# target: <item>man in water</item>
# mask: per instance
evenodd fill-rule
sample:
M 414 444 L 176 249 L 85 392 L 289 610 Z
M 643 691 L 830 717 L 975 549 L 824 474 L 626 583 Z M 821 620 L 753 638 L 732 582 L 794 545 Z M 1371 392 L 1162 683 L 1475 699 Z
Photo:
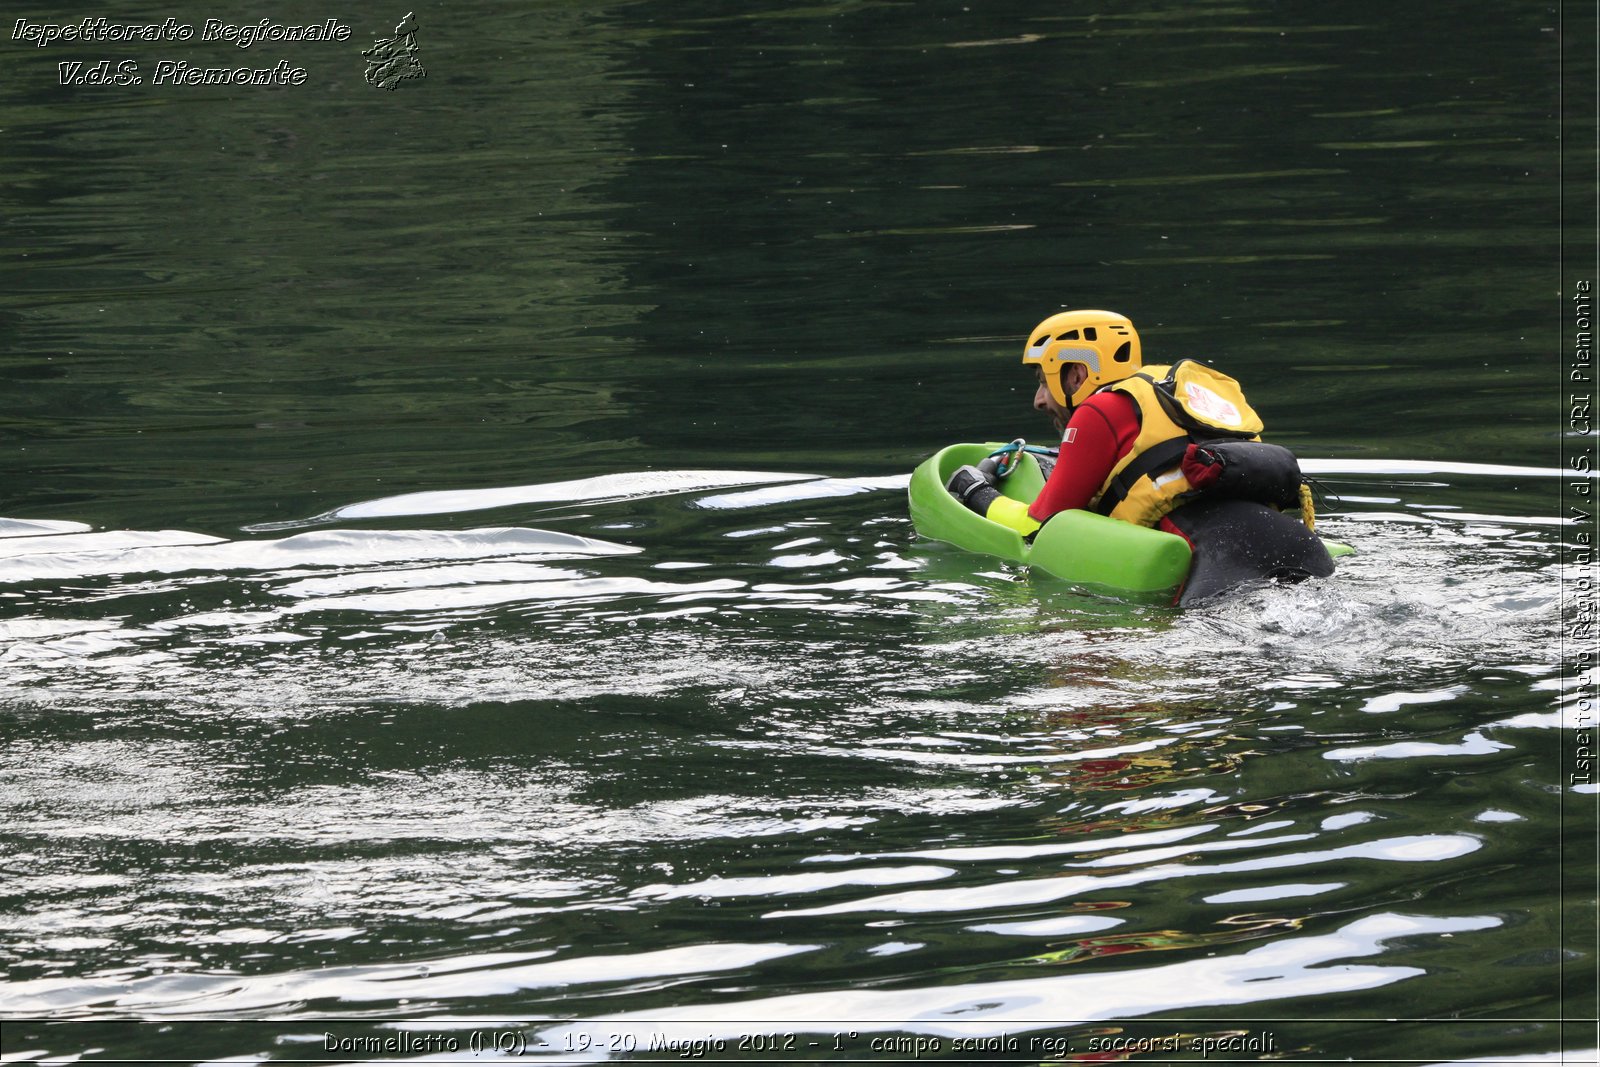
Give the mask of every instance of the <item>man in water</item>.
M 1301 580 L 1332 573 L 1332 559 L 1311 529 L 1311 504 L 1293 457 L 1287 450 L 1259 442 L 1261 424 L 1234 380 L 1196 361 L 1182 360 L 1170 366 L 1144 366 L 1139 337 L 1128 319 L 1112 312 L 1087 310 L 1053 314 L 1033 331 L 1022 358 L 1039 379 L 1033 407 L 1049 416 L 1062 437 L 1059 457 L 1031 506 L 1000 494 L 993 459 L 957 470 L 947 489 L 968 507 L 1029 537 L 1057 512 L 1080 508 L 1175 534 L 1189 542 L 1194 559 L 1180 599 L 1186 605 L 1251 579 Z M 1282 509 L 1299 509 L 1294 518 Z

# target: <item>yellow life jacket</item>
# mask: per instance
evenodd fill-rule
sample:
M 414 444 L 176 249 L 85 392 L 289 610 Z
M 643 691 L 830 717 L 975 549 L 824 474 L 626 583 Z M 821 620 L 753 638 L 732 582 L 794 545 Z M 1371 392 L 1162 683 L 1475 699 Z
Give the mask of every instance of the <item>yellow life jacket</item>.
M 1138 407 L 1140 432 L 1129 452 L 1119 460 L 1089 506 L 1094 511 L 1139 525 L 1155 527 L 1164 516 L 1198 495 L 1182 472 L 1180 465 L 1188 445 L 1198 439 L 1258 440 L 1264 424 L 1245 399 L 1239 384 L 1232 378 L 1194 360 L 1181 360 L 1171 365 L 1146 366 L 1133 376 L 1105 386 L 1102 391 L 1118 391 L 1130 397 Z

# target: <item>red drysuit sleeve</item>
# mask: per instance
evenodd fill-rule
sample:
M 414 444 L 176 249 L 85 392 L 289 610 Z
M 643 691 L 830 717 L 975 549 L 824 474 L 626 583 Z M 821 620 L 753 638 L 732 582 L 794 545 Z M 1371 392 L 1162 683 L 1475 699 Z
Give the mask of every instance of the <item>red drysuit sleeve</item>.
M 1041 523 L 1062 510 L 1085 508 L 1101 488 L 1119 459 L 1130 451 L 1141 427 L 1137 405 L 1130 397 L 1118 392 L 1095 393 L 1072 411 L 1060 449 L 1060 456 L 1044 488 L 1029 509 L 1029 515 Z

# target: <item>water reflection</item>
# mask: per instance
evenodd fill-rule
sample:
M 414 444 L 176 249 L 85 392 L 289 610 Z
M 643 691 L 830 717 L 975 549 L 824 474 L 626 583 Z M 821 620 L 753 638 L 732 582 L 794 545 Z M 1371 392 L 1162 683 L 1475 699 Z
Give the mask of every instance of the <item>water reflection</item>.
M 453 530 L 324 529 L 248 541 L 161 530 L 94 533 L 64 522 L 19 525 L 0 548 L 13 727 L 6 745 L 13 846 L 9 1004 L 57 1019 L 297 1011 L 308 1018 L 489 1013 L 604 1016 L 588 1030 L 643 1035 L 644 1017 L 729 1035 L 759 1014 L 803 1030 L 823 1018 L 865 1033 L 981 1036 L 1036 1031 L 1082 1042 L 1099 1020 L 1356 994 L 1448 970 L 1416 938 L 1499 931 L 1504 910 L 1485 901 L 1429 915 L 1405 904 L 1514 860 L 1550 802 L 1533 784 L 1481 792 L 1561 718 L 1538 710 L 1475 715 L 1485 699 L 1536 708 L 1553 683 L 1547 592 L 1527 579 L 1550 574 L 1548 541 L 1500 534 L 1441 510 L 1425 545 L 1383 520 L 1366 521 L 1359 555 L 1327 583 L 1248 592 L 1205 615 L 1101 603 L 1006 570 L 972 571 L 883 512 L 899 485 L 810 493 L 811 481 L 763 485 L 759 501 L 663 478 L 656 491 L 599 493 L 576 528 L 626 537 L 514 526 Z M 1417 556 L 1433 560 L 1401 591 L 1382 571 Z M 94 710 L 111 695 L 138 694 L 114 723 Z M 383 946 L 407 929 L 423 949 L 401 960 Z M 785 986 L 794 969 L 826 977 L 811 991 Z M 538 1030 L 555 1049 L 579 1032 L 577 1025 Z M 1430 635 L 1427 647 L 1395 645 L 1408 626 Z M 1427 784 L 1440 763 L 1476 771 Z M 719 993 L 735 974 L 749 996 Z M 1358 528 L 1375 511 L 1331 519 Z
M 1321 935 L 1288 936 L 1248 950 L 1204 960 L 1152 964 L 1139 969 L 918 988 L 901 991 L 851 990 L 721 1002 L 655 1012 L 646 1020 L 628 1013 L 592 1020 L 580 1026 L 542 1030 L 538 1038 L 554 1048 L 569 1047 L 568 1035 L 630 1035 L 647 1042 L 653 1033 L 735 1040 L 748 1031 L 776 1025 L 803 1033 L 832 1033 L 839 1028 L 882 1033 L 881 1020 L 897 1020 L 892 1032 L 939 1035 L 947 1040 L 1056 1029 L 1072 1022 L 1122 1018 L 1308 996 L 1329 996 L 1379 988 L 1423 976 L 1425 970 L 1396 963 L 1350 963 L 1364 957 L 1382 956 L 1387 941 L 1495 928 L 1501 921 L 1488 915 L 1445 919 L 1395 913 L 1375 913 Z

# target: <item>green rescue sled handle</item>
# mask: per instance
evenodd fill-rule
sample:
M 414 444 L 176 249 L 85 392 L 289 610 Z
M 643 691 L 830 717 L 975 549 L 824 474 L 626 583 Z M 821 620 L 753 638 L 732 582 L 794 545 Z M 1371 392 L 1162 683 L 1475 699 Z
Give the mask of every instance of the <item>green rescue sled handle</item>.
M 966 443 L 948 446 L 917 467 L 908 484 L 909 507 L 914 527 L 920 535 L 971 551 L 1022 563 L 1073 584 L 1137 594 L 1170 593 L 1184 583 L 1192 557 L 1188 542 L 1176 535 L 1081 510 L 1069 510 L 1053 516 L 1035 536 L 1031 544 L 1012 529 L 984 518 L 955 500 L 944 487 L 952 474 L 963 465 L 975 465 L 1003 445 Z M 998 486 L 1005 495 L 1029 504 L 1043 488 L 1044 477 L 1033 454 L 1022 452 L 1016 467 Z M 1349 546 L 1323 540 L 1332 559 L 1353 553 Z

